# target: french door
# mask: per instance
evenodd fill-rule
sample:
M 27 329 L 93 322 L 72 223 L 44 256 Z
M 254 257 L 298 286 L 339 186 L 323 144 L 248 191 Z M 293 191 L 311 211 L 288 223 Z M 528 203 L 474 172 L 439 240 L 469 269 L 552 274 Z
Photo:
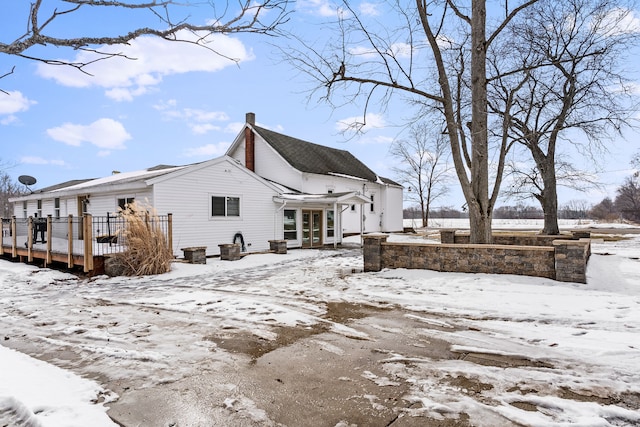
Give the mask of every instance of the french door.
M 302 227 L 303 229 L 302 248 L 318 247 L 323 245 L 322 237 L 322 222 L 323 210 L 302 210 Z

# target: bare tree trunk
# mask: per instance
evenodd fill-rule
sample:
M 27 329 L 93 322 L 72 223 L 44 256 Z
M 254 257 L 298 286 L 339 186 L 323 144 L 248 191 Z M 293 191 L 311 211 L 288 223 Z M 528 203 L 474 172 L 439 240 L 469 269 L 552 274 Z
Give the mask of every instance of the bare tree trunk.
M 491 216 L 492 208 L 489 203 L 488 162 L 487 91 L 486 66 L 487 43 L 486 38 L 486 0 L 472 0 L 471 53 L 472 120 L 471 125 L 472 157 L 471 177 L 472 191 L 472 198 L 467 197 L 469 212 L 471 233 L 470 238 L 471 243 L 492 243 Z
M 421 211 L 422 227 L 426 227 L 427 226 L 428 218 L 428 206 L 425 206 L 425 198 L 421 196 L 420 201 Z
M 541 234 L 552 235 L 559 235 L 558 216 L 558 207 L 557 186 L 555 168 L 553 165 L 548 166 L 542 165 L 538 165 L 538 169 L 542 171 L 541 175 L 544 186 L 539 199 L 544 213 L 544 226 Z

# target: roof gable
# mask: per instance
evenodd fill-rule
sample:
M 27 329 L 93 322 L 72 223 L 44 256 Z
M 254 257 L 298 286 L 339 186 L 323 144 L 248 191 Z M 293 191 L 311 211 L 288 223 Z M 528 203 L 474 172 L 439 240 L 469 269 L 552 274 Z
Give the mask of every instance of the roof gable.
M 253 125 L 254 130 L 293 167 L 302 172 L 325 175 L 336 174 L 355 177 L 374 182 L 377 180 L 377 175 L 348 151 L 327 147 L 285 135 Z

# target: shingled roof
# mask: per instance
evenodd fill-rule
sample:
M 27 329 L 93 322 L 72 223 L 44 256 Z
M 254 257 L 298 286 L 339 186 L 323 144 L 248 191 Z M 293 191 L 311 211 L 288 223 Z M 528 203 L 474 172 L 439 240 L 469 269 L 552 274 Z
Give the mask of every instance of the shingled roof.
M 96 178 L 90 178 L 88 179 L 80 179 L 72 180 L 57 184 L 46 187 L 38 190 L 35 190 L 31 193 L 45 193 L 51 191 L 59 190 L 65 188 L 73 186 L 94 180 Z
M 304 172 L 326 175 L 333 174 L 338 174 L 361 178 L 373 182 L 377 181 L 377 175 L 349 152 L 312 143 L 275 132 L 253 125 L 254 130 L 269 144 L 290 164 L 298 170 Z

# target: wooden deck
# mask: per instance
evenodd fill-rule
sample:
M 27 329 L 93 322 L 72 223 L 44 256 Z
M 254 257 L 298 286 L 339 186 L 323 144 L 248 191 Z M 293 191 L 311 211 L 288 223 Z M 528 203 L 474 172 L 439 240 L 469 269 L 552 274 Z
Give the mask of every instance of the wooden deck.
M 117 239 L 117 230 L 123 230 L 124 224 L 119 218 L 111 217 L 95 217 L 87 213 L 82 218 L 73 217 L 53 219 L 49 216 L 46 220 L 45 243 L 37 243 L 36 237 L 42 239 L 40 231 L 36 231 L 36 223 L 33 217 L 19 220 L 14 217 L 10 220 L 2 220 L 2 239 L 0 243 L 0 257 L 31 263 L 41 260 L 44 267 L 58 262 L 70 269 L 80 267 L 85 273 L 100 274 L 104 272 L 104 255 L 120 252 L 126 248 L 121 239 Z M 161 219 L 166 222 L 166 233 L 170 245 L 172 241 L 172 233 L 171 214 Z M 105 236 L 104 230 L 109 230 L 109 234 Z

